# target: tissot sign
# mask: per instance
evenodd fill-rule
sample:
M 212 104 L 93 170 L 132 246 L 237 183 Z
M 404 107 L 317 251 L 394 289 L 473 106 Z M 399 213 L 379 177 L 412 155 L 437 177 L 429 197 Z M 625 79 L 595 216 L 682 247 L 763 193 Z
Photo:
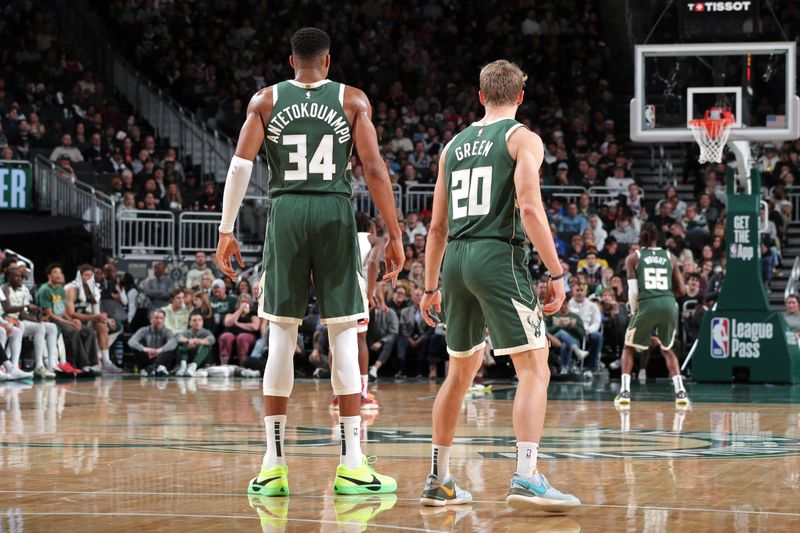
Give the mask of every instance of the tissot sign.
M 708 2 L 687 2 L 687 8 L 689 12 L 696 13 L 723 12 L 749 12 L 753 3 L 752 1 L 734 1 L 716 2 L 710 1 Z
M 26 210 L 32 208 L 32 176 L 30 164 L 26 162 L 12 161 L 0 161 L 0 211 L 5 210 Z

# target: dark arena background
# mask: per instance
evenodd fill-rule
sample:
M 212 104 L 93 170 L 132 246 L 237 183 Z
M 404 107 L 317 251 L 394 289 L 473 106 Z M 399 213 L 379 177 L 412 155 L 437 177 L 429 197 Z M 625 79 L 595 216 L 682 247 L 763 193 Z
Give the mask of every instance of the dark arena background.
M 800 4 L 794 1 L 570 0 L 317 2 L 297 0 L 11 0 L 0 4 L 0 301 L 0 532 L 71 531 L 700 531 L 709 532 L 800 531 L 800 200 L 800 106 L 796 91 Z M 362 89 L 372 105 L 372 120 L 401 223 L 405 260 L 396 287 L 381 280 L 388 266 L 378 258 L 374 306 L 366 335 L 369 391 L 362 399 L 360 437 L 363 453 L 380 458 L 374 468 L 397 479 L 397 493 L 344 496 L 333 493 L 340 438 L 339 410 L 332 399 L 329 337 L 312 284 L 293 357 L 295 379 L 284 436 L 291 496 L 248 497 L 248 482 L 257 474 L 265 448 L 262 378 L 270 356 L 268 320 L 258 317 L 263 251 L 271 207 L 269 162 L 261 147 L 234 228 L 245 264 L 235 282 L 223 275 L 216 252 L 227 176 L 252 95 L 293 77 L 290 38 L 307 25 L 323 29 L 331 38 L 329 79 Z M 431 464 L 432 408 L 449 370 L 445 323 L 430 328 L 420 317 L 434 189 L 446 144 L 484 115 L 478 95 L 481 67 L 500 58 L 515 62 L 528 76 L 516 119 L 542 139 L 545 154 L 537 177 L 552 237 L 563 271 L 568 304 L 544 321 L 549 342 L 549 397 L 537 468 L 582 504 L 564 514 L 507 505 L 506 492 L 516 457 L 512 407 L 519 383 L 510 357 L 495 352 L 489 330 L 480 368 L 464 399 L 449 468 L 473 497 L 468 505 L 424 506 L 419 501 Z M 642 252 L 640 229 L 651 222 L 686 288 L 676 298 L 677 325 L 672 346 L 681 372 L 670 370 L 655 335 L 635 352 L 633 371 L 623 377 L 621 355 L 632 316 L 625 258 Z M 366 214 L 378 243 L 389 231 L 367 187 L 366 168 L 355 149 L 348 170 L 353 210 Z M 541 301 L 547 298 L 547 268 L 527 237 L 522 245 L 529 282 Z M 206 344 L 190 344 L 190 316 L 199 316 Z M 667 288 L 667 279 L 647 278 L 639 288 Z M 685 384 L 686 402 L 675 395 Z

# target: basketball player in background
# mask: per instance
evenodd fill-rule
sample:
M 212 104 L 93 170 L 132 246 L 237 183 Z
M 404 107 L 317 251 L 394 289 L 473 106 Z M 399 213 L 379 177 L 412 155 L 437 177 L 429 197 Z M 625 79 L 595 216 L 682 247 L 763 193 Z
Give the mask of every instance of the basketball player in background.
M 433 306 L 440 313 L 443 301 L 447 322 L 446 343 L 450 357 L 449 372 L 436 398 L 433 409 L 432 464 L 420 501 L 428 507 L 470 503 L 473 496 L 459 486 L 449 471 L 449 454 L 464 397 L 482 363 L 486 328 L 488 324 L 496 355 L 510 355 L 519 380 L 513 407 L 513 424 L 517 442 L 517 462 L 506 499 L 510 505 L 535 507 L 549 511 L 564 511 L 581 505 L 577 498 L 553 488 L 537 470 L 537 455 L 546 411 L 549 376 L 547 339 L 542 312 L 554 315 L 565 300 L 562 271 L 543 206 L 538 173 L 544 157 L 542 139 L 514 119 L 524 93 L 525 74 L 515 65 L 501 59 L 485 66 L 480 73 L 480 103 L 486 108 L 484 117 L 461 131 L 443 150 L 435 189 L 432 219 L 426 250 L 425 289 L 420 309 L 428 325 L 436 325 L 429 312 Z M 540 307 L 525 266 L 523 243 L 527 234 L 550 273 L 544 308 Z M 440 267 L 442 272 L 442 291 L 438 288 Z
M 381 254 L 384 242 L 376 233 L 375 224 L 369 216 L 361 212 L 357 212 L 355 216 L 361 264 L 366 276 L 367 292 L 367 301 L 365 305 L 370 309 L 374 308 L 376 299 L 375 292 L 377 279 L 380 266 Z M 379 409 L 379 402 L 368 390 L 369 378 L 368 374 L 369 362 L 369 352 L 366 339 L 369 318 L 358 320 L 357 330 L 358 334 L 359 366 L 362 387 L 361 394 L 361 410 L 372 411 Z M 339 403 L 338 396 L 333 395 L 332 408 L 338 408 Z M 364 431 L 362 426 L 362 439 Z
M 650 341 L 655 329 L 659 345 L 673 383 L 675 404 L 679 407 L 687 407 L 690 403 L 680 372 L 679 362 L 672 348 L 677 330 L 678 310 L 675 298 L 685 294 L 684 284 L 676 261 L 669 252 L 656 246 L 659 237 L 657 227 L 652 223 L 647 223 L 641 229 L 639 242 L 640 248 L 627 256 L 625 263 L 628 281 L 628 295 L 632 318 L 627 329 L 621 357 L 621 388 L 613 403 L 620 408 L 629 408 L 631 401 L 630 386 L 635 350 L 649 350 Z
M 385 253 L 388 271 L 383 280 L 395 280 L 403 265 L 403 248 L 390 181 L 379 150 L 368 99 L 362 91 L 327 79 L 330 63 L 330 38 L 318 28 L 301 28 L 292 37 L 290 62 L 296 77 L 261 90 L 252 97 L 226 181 L 217 253 L 223 273 L 233 279 L 237 278 L 231 263 L 233 255 L 243 268 L 240 250 L 232 232 L 237 213 L 247 188 L 254 159 L 264 141 L 270 170 L 269 195 L 272 199 L 263 254 L 262 296 L 259 303 L 259 315 L 269 321 L 269 352 L 263 385 L 267 447 L 259 475 L 251 480 L 247 493 L 266 496 L 288 496 L 288 471 L 284 455 L 284 435 L 288 401 L 293 385 L 293 357 L 298 328 L 305 314 L 308 289 L 312 274 L 323 324 L 328 326 L 332 356 L 331 380 L 335 394 L 339 395 L 341 451 L 332 490 L 338 494 L 370 494 L 395 492 L 396 480 L 376 472 L 361 452 L 360 433 L 361 385 L 358 364 L 357 321 L 368 317 L 365 305 L 365 284 L 361 272 L 354 214 L 350 199 L 353 191 L 346 170 L 355 143 L 373 199 L 387 226 L 388 240 Z

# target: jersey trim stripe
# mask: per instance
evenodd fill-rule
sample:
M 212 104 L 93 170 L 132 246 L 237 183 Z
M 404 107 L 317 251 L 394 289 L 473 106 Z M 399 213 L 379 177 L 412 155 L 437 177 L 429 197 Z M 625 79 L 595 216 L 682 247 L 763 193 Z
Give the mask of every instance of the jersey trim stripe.
M 327 78 L 310 84 L 299 82 L 295 80 L 286 80 L 291 84 L 302 89 L 312 89 L 316 88 L 331 82 Z
M 472 354 L 476 351 L 480 349 L 485 349 L 486 341 L 484 341 L 466 351 L 455 351 L 448 347 L 447 350 L 448 353 L 451 357 L 460 358 L 466 357 Z
M 507 143 L 509 139 L 512 134 L 518 129 L 522 127 L 526 127 L 523 124 L 519 123 L 517 124 L 516 124 L 510 128 L 508 130 L 505 135 L 505 139 Z
M 273 109 L 276 105 L 278 100 L 278 84 L 274 84 L 272 88 L 273 92 L 272 94 L 273 98 L 272 97 Z
M 340 104 L 344 109 L 344 100 L 345 86 L 344 84 L 340 84 L 339 91 L 339 100 Z

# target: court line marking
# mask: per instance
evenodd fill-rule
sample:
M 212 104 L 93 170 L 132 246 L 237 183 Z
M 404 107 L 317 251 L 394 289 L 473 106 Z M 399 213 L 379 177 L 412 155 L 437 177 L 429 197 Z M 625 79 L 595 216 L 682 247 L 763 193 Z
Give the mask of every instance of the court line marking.
M 243 515 L 213 515 L 191 514 L 147 513 L 117 512 L 28 512 L 21 509 L 21 516 L 114 516 L 137 517 L 159 517 L 192 518 L 231 519 L 237 520 L 241 519 L 254 520 L 259 520 L 259 516 Z M 368 527 L 397 530 L 423 532 L 448 533 L 444 530 L 435 530 L 411 527 L 368 522 Z M 297 522 L 319 524 L 344 525 L 363 525 L 359 522 L 306 519 L 286 517 L 286 522 Z
M 741 514 L 766 515 L 800 517 L 800 513 L 777 511 L 764 511 L 681 507 L 672 507 L 653 505 L 598 504 L 582 503 L 580 507 L 618 508 L 622 509 L 645 510 L 690 511 Z M 184 496 L 215 497 L 219 496 L 238 497 L 243 495 L 234 493 L 209 493 L 155 492 L 119 491 L 67 491 L 63 490 L 55 491 L 19 490 L 0 490 L 0 493 L 61 494 L 115 495 L 164 496 Z M 472 504 L 506 504 L 505 500 L 473 500 Z M 321 499 L 328 498 L 326 496 L 293 494 L 290 498 Z M 411 501 L 418 502 L 419 498 L 404 498 L 398 497 L 396 501 Z M 57 514 L 55 513 L 39 513 L 43 514 Z M 182 516 L 180 515 L 164 515 L 168 516 Z

